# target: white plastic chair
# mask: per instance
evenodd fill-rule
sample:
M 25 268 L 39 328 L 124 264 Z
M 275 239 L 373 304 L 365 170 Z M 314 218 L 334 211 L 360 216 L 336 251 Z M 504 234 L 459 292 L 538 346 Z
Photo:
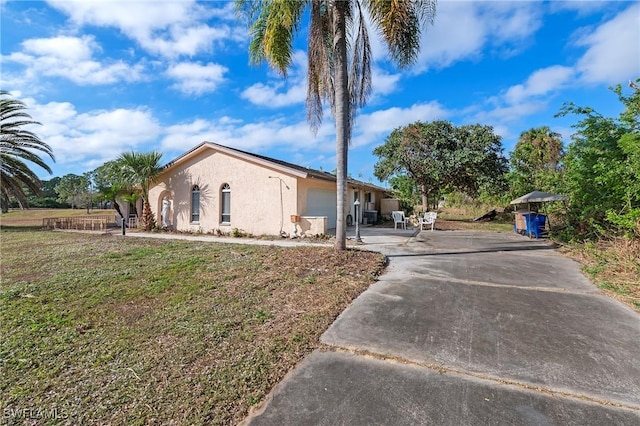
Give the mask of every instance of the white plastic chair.
M 408 223 L 408 218 L 406 218 L 404 212 L 402 211 L 394 211 L 393 210 L 392 215 L 394 222 L 394 229 L 397 229 L 398 224 L 402 225 L 402 229 L 406 229 L 407 221 Z
M 435 224 L 437 216 L 437 212 L 425 212 L 423 217 L 419 218 L 419 222 L 420 230 L 422 230 L 424 225 L 431 225 L 431 231 L 435 230 L 434 229 Z

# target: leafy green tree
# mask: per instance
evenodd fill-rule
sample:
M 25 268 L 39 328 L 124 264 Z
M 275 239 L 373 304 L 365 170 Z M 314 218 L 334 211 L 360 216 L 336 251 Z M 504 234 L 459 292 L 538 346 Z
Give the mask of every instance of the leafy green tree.
M 564 149 L 560 133 L 552 132 L 548 126 L 544 126 L 527 130 L 521 134 L 519 140 L 510 156 L 510 162 L 511 170 L 508 175 L 512 197 L 517 197 L 535 190 L 552 192 L 556 191 L 562 176 L 562 160 L 564 156 Z
M 421 201 L 421 194 L 420 189 L 414 180 L 410 177 L 406 175 L 397 175 L 390 178 L 389 181 L 390 186 L 393 191 L 395 197 L 399 199 L 401 203 L 401 208 L 406 211 L 412 211 L 416 205 L 418 205 Z
M 117 201 L 119 196 L 131 190 L 131 186 L 126 180 L 122 164 L 116 160 L 112 160 L 93 170 L 93 181 L 98 193 L 98 198 L 103 201 L 109 202 L 120 216 L 121 218 L 125 218 Z
M 576 114 L 584 117 L 575 127 L 578 131 L 573 135 L 564 160 L 566 170 L 562 187 L 566 194 L 570 196 L 570 219 L 578 237 L 589 238 L 620 233 L 640 238 L 640 91 L 635 91 L 629 96 L 622 95 L 622 88 L 619 84 L 613 90 L 625 108 L 617 119 L 605 117 L 588 107 L 579 107 L 572 103 L 565 104 L 559 115 Z
M 61 178 L 59 184 L 54 188 L 58 196 L 59 201 L 69 203 L 73 209 L 80 207 L 86 207 L 88 212 L 91 205 L 91 200 L 90 181 L 88 175 L 83 175 L 67 174 Z
M 40 194 L 31 194 L 28 198 L 28 203 L 30 207 L 49 208 L 61 208 L 67 205 L 66 203 L 62 203 L 58 200 L 58 196 L 54 188 L 60 183 L 61 177 L 55 177 L 49 180 L 43 180 L 41 183 Z
M 121 154 L 116 161 L 121 163 L 124 180 L 131 184 L 131 186 L 139 186 L 141 190 L 141 194 L 143 202 L 143 209 L 142 222 L 144 230 L 150 230 L 156 227 L 155 218 L 149 204 L 149 187 L 158 176 L 162 170 L 160 161 L 163 153 L 155 152 L 143 153 L 130 152 Z
M 18 100 L 10 98 L 9 92 L 0 90 L 0 204 L 2 212 L 8 212 L 10 198 L 14 197 L 22 209 L 27 206 L 27 191 L 31 191 L 35 194 L 40 194 L 41 181 L 30 168 L 27 162 L 34 163 L 51 174 L 51 169 L 36 152 L 42 152 L 55 161 L 51 147 L 41 140 L 35 133 L 24 129 L 25 126 L 38 125 L 42 123 L 31 120 L 31 116 L 23 111 L 27 108 L 24 103 Z
M 317 130 L 322 120 L 323 100 L 330 104 L 336 127 L 337 200 L 336 249 L 346 250 L 346 219 L 348 150 L 356 109 L 365 105 L 371 90 L 371 54 L 366 11 L 387 45 L 392 59 L 402 67 L 408 66 L 415 61 L 419 50 L 420 32 L 422 25 L 433 20 L 436 2 L 432 0 L 413 1 L 363 0 L 346 0 L 342 1 L 324 0 L 236 0 L 238 11 L 246 16 L 250 24 L 250 60 L 255 64 L 265 61 L 285 76 L 292 62 L 293 40 L 303 19 L 305 10 L 309 7 L 307 98 L 307 117 L 312 129 Z
M 502 194 L 507 188 L 506 174 L 508 170 L 508 162 L 503 153 L 501 137 L 495 134 L 491 126 L 476 124 L 464 125 L 458 128 L 457 147 L 453 154 L 454 161 L 457 171 L 452 177 L 450 185 L 454 188 L 476 198 L 482 193 L 492 195 Z
M 384 144 L 375 148 L 373 153 L 379 158 L 374 167 L 374 174 L 382 181 L 391 179 L 395 176 L 408 176 L 420 187 L 423 203 L 423 208 L 428 209 L 428 199 L 444 191 L 458 190 L 473 196 L 477 195 L 483 190 L 493 190 L 498 191 L 504 189 L 504 178 L 507 163 L 502 154 L 501 138 L 493 133 L 491 126 L 469 125 L 457 127 L 446 121 L 441 120 L 428 123 L 418 122 L 394 130 L 387 138 Z

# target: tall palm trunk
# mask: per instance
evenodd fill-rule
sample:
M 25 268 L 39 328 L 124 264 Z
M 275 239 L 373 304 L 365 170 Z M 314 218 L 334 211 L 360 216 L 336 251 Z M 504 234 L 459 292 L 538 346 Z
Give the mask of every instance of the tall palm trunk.
M 335 59 L 335 114 L 336 136 L 336 163 L 337 169 L 336 174 L 337 204 L 336 237 L 335 249 L 340 250 L 346 250 L 345 208 L 347 197 L 347 177 L 348 149 L 350 133 L 350 101 L 348 87 L 347 52 L 346 29 L 346 8 L 349 2 L 337 1 L 333 10 L 334 31 L 333 40 Z
M 143 213 L 142 220 L 143 228 L 147 231 L 153 230 L 156 226 L 155 217 L 151 209 L 150 204 L 148 201 L 148 198 L 146 199 L 143 198 Z

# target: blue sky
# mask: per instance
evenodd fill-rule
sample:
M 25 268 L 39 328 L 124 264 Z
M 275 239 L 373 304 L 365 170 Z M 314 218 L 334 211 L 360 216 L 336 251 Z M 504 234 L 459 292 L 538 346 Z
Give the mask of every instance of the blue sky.
M 97 1 L 79 0 L 21 1 L 1 0 L 1 88 L 27 103 L 31 116 L 43 124 L 33 130 L 53 148 L 57 161 L 51 164 L 55 176 L 90 171 L 125 151 L 162 151 L 165 163 L 205 140 L 261 154 L 308 167 L 330 171 L 335 169 L 334 127 L 329 112 L 315 137 L 310 131 L 305 112 L 306 24 L 296 39 L 294 64 L 285 80 L 266 66 L 249 66 L 247 27 L 235 17 L 232 1 Z M 640 77 L 640 2 L 551 1 L 439 1 L 434 25 L 422 33 L 422 49 L 415 66 L 401 71 L 388 61 L 387 52 L 377 36 L 373 35 L 373 93 L 366 107 L 358 112 L 349 155 L 349 173 L 356 178 L 379 184 L 372 171 L 377 157 L 371 153 L 395 128 L 417 121 L 448 120 L 457 125 L 477 123 L 493 126 L 496 134 L 502 136 L 505 155 L 511 152 L 521 132 L 545 124 L 561 134 L 567 144 L 577 117 L 553 118 L 565 101 L 593 107 L 606 116 L 617 116 L 622 106 L 608 87 L 623 84 Z M 52 177 L 33 167 L 42 179 Z

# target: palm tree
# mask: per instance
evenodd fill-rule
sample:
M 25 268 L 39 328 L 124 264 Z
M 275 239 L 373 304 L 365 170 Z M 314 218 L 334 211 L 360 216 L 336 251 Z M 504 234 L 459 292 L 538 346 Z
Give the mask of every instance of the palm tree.
M 149 204 L 149 187 L 158 176 L 162 170 L 160 163 L 162 153 L 153 151 L 148 153 L 139 153 L 133 152 L 121 154 L 117 160 L 122 166 L 122 173 L 131 184 L 140 186 L 143 203 L 143 209 L 142 222 L 145 230 L 152 230 L 155 226 L 155 218 Z
M 336 249 L 346 250 L 345 210 L 347 198 L 347 177 L 348 151 L 356 110 L 365 105 L 371 90 L 371 53 L 364 7 L 387 45 L 392 59 L 401 67 L 406 67 L 415 61 L 419 50 L 420 32 L 423 23 L 434 21 L 436 0 L 389 1 L 381 0 L 236 0 L 237 10 L 249 19 L 251 38 L 249 50 L 251 63 L 258 64 L 265 60 L 285 77 L 292 62 L 293 38 L 299 27 L 306 7 L 310 8 L 308 48 L 307 104 L 307 119 L 315 132 L 322 121 L 322 101 L 329 101 L 336 124 L 337 200 Z
M 45 143 L 33 132 L 23 129 L 24 126 L 42 124 L 32 120 L 30 115 L 23 111 L 26 107 L 24 103 L 18 100 L 9 98 L 9 92 L 0 90 L 0 201 L 2 213 L 8 211 L 10 197 L 14 197 L 22 208 L 27 205 L 27 196 L 24 189 L 32 190 L 35 194 L 41 193 L 41 181 L 29 167 L 25 161 L 31 162 L 41 167 L 51 174 L 51 168 L 34 151 L 42 151 L 55 161 L 51 147 Z
M 522 132 L 514 150 L 510 155 L 510 161 L 511 170 L 508 176 L 511 189 L 511 195 L 516 197 L 534 190 L 555 191 L 562 180 L 563 170 L 562 164 L 565 153 L 560 133 L 552 132 L 547 125 Z
M 561 162 L 564 153 L 561 136 L 558 132 L 553 132 L 548 126 L 536 127 L 522 133 L 515 148 L 527 151 L 529 155 L 528 160 L 531 166 L 537 171 L 547 170 L 556 171 Z

